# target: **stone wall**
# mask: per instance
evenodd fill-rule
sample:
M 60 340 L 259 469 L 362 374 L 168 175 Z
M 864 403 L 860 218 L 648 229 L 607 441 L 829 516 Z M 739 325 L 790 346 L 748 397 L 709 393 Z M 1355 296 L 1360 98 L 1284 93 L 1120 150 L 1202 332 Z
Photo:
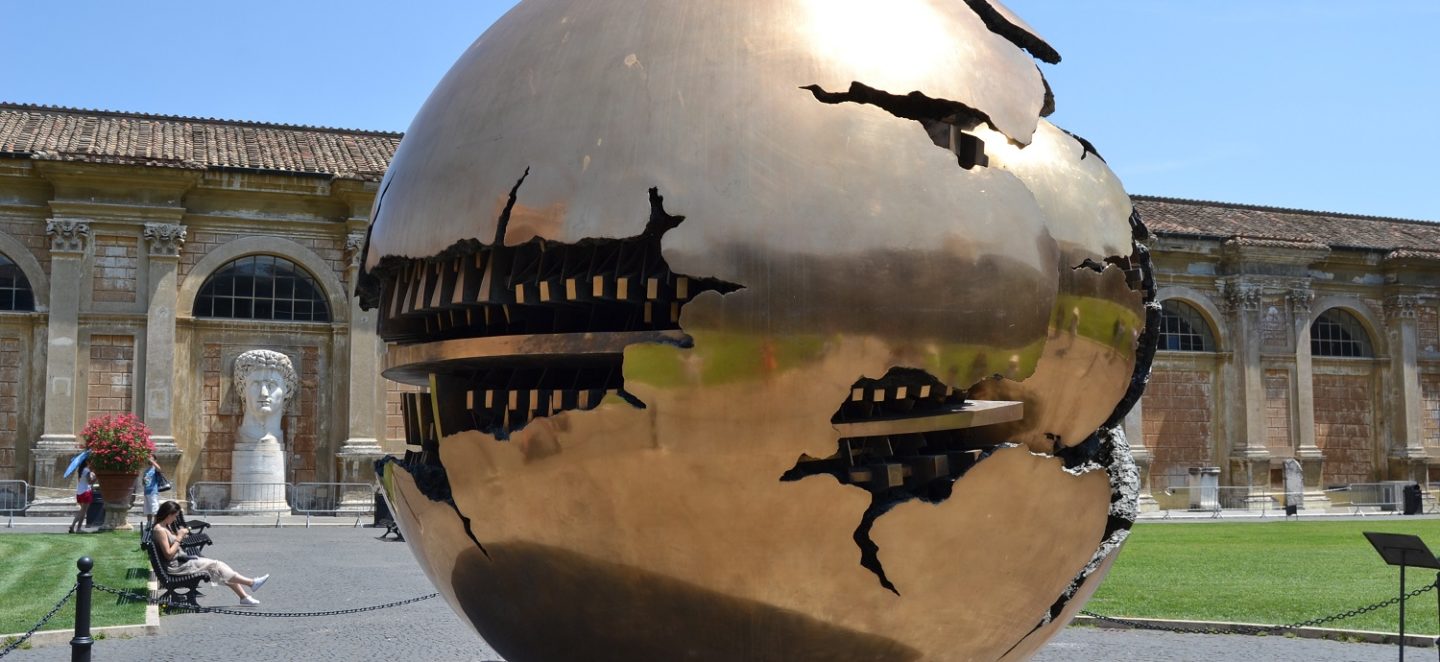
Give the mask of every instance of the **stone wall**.
M 1374 431 L 1373 378 L 1367 374 L 1325 374 L 1318 371 L 1314 376 L 1315 428 L 1316 445 L 1324 452 L 1323 481 L 1324 486 L 1373 481 L 1376 477 L 1373 470 L 1375 446 Z
M 1286 312 L 1283 298 L 1277 297 L 1267 297 L 1262 302 L 1262 313 L 1260 321 L 1261 345 L 1263 352 L 1287 352 L 1290 348 L 1290 336 L 1291 322 Z
M 0 230 L 25 246 L 40 264 L 44 273 L 50 274 L 50 239 L 45 233 L 45 221 L 41 218 L 31 219 L 7 217 L 0 216 Z M 13 260 L 16 256 L 9 256 Z
M 1184 483 L 1177 477 L 1186 476 L 1189 467 L 1215 465 L 1212 455 L 1213 377 L 1209 371 L 1156 368 L 1152 374 L 1143 399 L 1143 425 L 1145 444 L 1155 453 L 1151 471 L 1151 484 L 1161 490 L 1168 485 Z
M 1420 351 L 1426 353 L 1440 353 L 1440 305 L 1433 303 L 1419 306 L 1418 315 L 1417 331 L 1418 335 L 1417 344 Z
M 21 350 L 19 338 L 0 338 L 0 480 L 25 480 L 27 477 L 22 467 L 17 466 L 17 457 L 20 407 L 19 400 L 19 390 L 21 386 Z
M 135 338 L 129 335 L 106 335 L 96 334 L 89 337 L 89 376 L 87 394 L 87 418 L 134 412 Z
M 422 391 L 421 387 L 384 379 L 386 392 L 384 436 L 382 440 L 386 449 L 397 454 L 404 452 L 405 439 L 404 420 L 401 411 L 401 401 L 404 393 Z
M 1266 438 L 1266 447 L 1273 456 L 1286 457 L 1293 455 L 1293 447 L 1291 439 L 1291 410 L 1290 397 L 1291 383 L 1289 370 L 1273 369 L 1264 371 Z
M 254 235 L 242 233 L 220 231 L 213 229 L 197 229 L 190 234 L 177 266 L 177 273 L 182 282 L 188 277 L 196 264 L 215 248 L 240 238 Z M 337 278 L 344 278 L 348 263 L 344 258 L 344 238 L 292 236 L 280 235 L 313 251 L 328 264 Z M 336 311 L 331 311 L 332 318 L 341 314 Z M 195 274 L 202 279 L 211 274 Z
M 134 237 L 107 235 L 97 235 L 94 241 L 94 267 L 92 281 L 92 300 L 96 302 L 117 302 L 134 303 L 137 299 L 138 239 Z
M 1422 425 L 1424 445 L 1436 452 L 1440 452 L 1440 374 L 1421 374 L 1422 413 Z

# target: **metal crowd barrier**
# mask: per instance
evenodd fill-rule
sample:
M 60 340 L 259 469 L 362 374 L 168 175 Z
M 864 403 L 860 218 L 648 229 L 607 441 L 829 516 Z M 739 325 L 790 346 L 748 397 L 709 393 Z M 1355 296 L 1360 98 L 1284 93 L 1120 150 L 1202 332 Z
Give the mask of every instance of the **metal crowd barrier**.
M 1212 487 L 1172 487 L 1153 494 L 1165 519 L 1169 519 L 1173 513 L 1185 513 L 1204 514 L 1212 518 L 1220 518 L 1225 512 L 1236 513 L 1242 512 L 1265 517 L 1284 513 L 1284 492 L 1273 492 L 1268 489 L 1245 486 L 1216 486 Z
M 190 503 L 190 512 L 199 515 L 223 515 L 276 514 L 276 527 L 280 526 L 280 517 L 291 512 L 292 484 L 285 483 L 195 482 L 191 484 L 187 495 Z
M 1412 483 L 1405 481 L 1391 481 L 1374 483 L 1353 483 L 1343 487 L 1324 490 L 1333 507 L 1350 508 L 1352 515 L 1363 515 L 1379 513 L 1402 514 L 1404 505 L 1403 489 Z
M 312 515 L 332 516 L 356 516 L 355 526 L 359 527 L 363 518 L 374 514 L 374 486 L 366 483 L 296 483 L 293 492 L 293 513 L 306 515 L 306 527 L 310 527 Z
M 7 513 L 7 528 L 13 528 L 13 520 L 16 512 L 24 512 L 29 506 L 32 496 L 31 488 L 27 482 L 18 480 L 0 480 L 0 511 Z

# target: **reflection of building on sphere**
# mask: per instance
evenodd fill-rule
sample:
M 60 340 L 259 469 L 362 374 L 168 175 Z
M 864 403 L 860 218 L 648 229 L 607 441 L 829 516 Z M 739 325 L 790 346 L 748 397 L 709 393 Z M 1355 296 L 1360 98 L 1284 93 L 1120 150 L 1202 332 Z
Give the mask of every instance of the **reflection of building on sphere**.
M 1073 615 L 1106 570 L 1134 515 L 1136 486 L 1119 420 L 1138 396 L 1154 339 L 1147 329 L 1148 263 L 1127 195 L 1089 145 L 1047 123 L 1048 92 L 1032 57 L 1059 59 L 1022 21 L 992 3 L 824 3 L 807 0 L 629 5 L 533 0 L 520 4 L 462 56 L 417 116 L 380 187 L 359 290 L 389 348 L 385 376 L 429 389 L 405 396 L 410 452 L 383 467 L 387 492 L 421 563 L 484 638 L 512 659 L 671 659 L 685 650 L 710 659 L 737 659 L 758 648 L 791 659 L 835 659 L 833 645 L 877 659 L 1026 657 Z M 463 596 L 483 594 L 508 610 L 501 615 Z M 628 596 L 618 613 L 599 594 Z

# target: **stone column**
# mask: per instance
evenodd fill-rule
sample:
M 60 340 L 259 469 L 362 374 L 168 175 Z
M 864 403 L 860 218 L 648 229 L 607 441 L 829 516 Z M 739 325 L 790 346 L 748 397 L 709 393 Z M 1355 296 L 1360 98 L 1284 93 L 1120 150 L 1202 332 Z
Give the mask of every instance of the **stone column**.
M 1131 453 L 1139 471 L 1140 487 L 1138 500 L 1140 512 L 1153 512 L 1159 510 L 1159 505 L 1153 495 L 1149 473 L 1154 459 L 1153 452 L 1144 445 L 1142 398 L 1134 406 L 1126 416 L 1122 424 L 1123 430 L 1130 445 Z
M 1329 501 L 1323 490 L 1323 451 L 1316 446 L 1314 408 L 1314 384 L 1310 338 L 1311 316 L 1314 293 L 1307 287 L 1292 289 L 1288 296 L 1292 312 L 1296 350 L 1296 367 L 1294 384 L 1297 442 L 1295 457 L 1302 467 L 1304 489 L 1303 506 L 1306 510 L 1323 511 L 1329 507 Z
M 89 223 L 80 220 L 56 217 L 46 223 L 46 232 L 51 242 L 50 304 L 44 401 L 44 422 L 42 434 L 30 453 L 34 464 L 34 481 L 37 486 L 60 487 L 65 463 L 78 452 L 75 424 L 76 389 L 78 350 L 78 321 L 81 287 L 89 280 L 85 278 L 84 260 L 89 233 Z
M 186 226 L 180 224 L 146 223 L 143 234 L 148 250 L 148 274 L 147 323 L 145 342 L 143 417 L 152 434 L 157 456 L 164 470 L 173 476 L 180 455 L 174 436 L 172 404 L 174 400 L 173 385 L 175 381 L 175 307 L 177 303 L 177 270 L 179 255 L 187 235 Z
M 365 234 L 357 232 L 347 236 L 346 251 L 348 262 L 346 273 L 347 293 L 350 304 L 349 317 L 349 351 L 348 430 L 346 439 L 337 453 L 337 478 L 339 482 L 372 484 L 375 479 L 373 463 L 384 455 L 377 438 L 375 408 L 379 405 L 379 346 L 376 323 L 376 311 L 362 310 L 354 290 L 358 279 L 361 253 L 365 239 Z M 346 493 L 346 502 L 361 498 L 357 490 L 356 494 Z M 368 489 L 362 497 L 367 500 L 372 498 Z
M 1423 484 L 1427 482 L 1427 453 L 1423 443 L 1422 403 L 1419 383 L 1417 322 L 1419 302 L 1417 297 L 1412 295 L 1396 295 L 1384 302 L 1391 347 L 1390 419 L 1391 441 L 1387 449 L 1388 479 L 1413 481 Z
M 1231 282 L 1225 284 L 1226 304 L 1234 319 L 1234 347 L 1233 358 L 1238 387 L 1231 398 L 1238 401 L 1231 406 L 1233 415 L 1230 422 L 1229 485 L 1268 488 L 1270 455 L 1266 441 L 1265 398 L 1262 369 L 1260 360 L 1261 340 L 1260 326 L 1261 288 L 1256 284 Z

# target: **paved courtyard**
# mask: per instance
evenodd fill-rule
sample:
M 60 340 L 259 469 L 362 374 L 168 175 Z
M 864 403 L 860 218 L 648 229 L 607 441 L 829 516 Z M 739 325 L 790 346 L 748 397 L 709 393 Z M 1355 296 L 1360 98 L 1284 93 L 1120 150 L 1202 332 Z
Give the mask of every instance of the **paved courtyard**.
M 205 660 L 228 661 L 283 660 L 501 660 L 438 598 L 401 607 L 344 616 L 309 618 L 265 618 L 207 614 L 179 614 L 162 616 L 160 636 L 98 640 L 93 651 L 95 660 Z M 434 592 L 405 544 L 375 541 L 376 530 L 328 526 L 311 528 L 217 527 L 211 531 L 216 542 L 212 554 L 246 574 L 272 573 L 272 580 L 259 594 L 261 611 L 315 611 L 353 608 L 390 602 Z M 1034 659 L 1045 662 L 1109 662 L 1115 660 L 1166 661 L 1286 661 L 1343 662 L 1395 659 L 1395 648 L 1386 646 L 1236 635 L 1193 635 L 1105 630 L 1084 627 L 1068 629 Z M 15 652 L 7 660 L 69 660 L 69 648 L 62 645 Z M 236 601 L 227 589 L 208 588 L 204 605 L 231 607 Z M 1416 651 L 1416 659 L 1429 659 L 1435 651 Z

